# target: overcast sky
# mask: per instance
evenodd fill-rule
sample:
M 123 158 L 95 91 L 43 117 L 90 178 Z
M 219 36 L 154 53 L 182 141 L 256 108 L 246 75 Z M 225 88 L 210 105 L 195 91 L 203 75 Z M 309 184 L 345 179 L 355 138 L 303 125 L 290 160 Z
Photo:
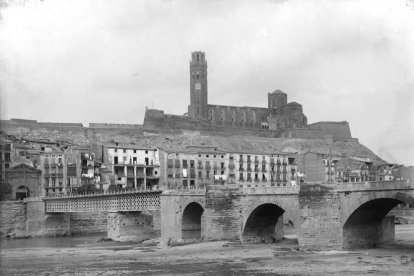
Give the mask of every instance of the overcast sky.
M 197 50 L 205 51 L 208 67 L 209 102 L 214 104 L 267 107 L 267 93 L 280 89 L 288 94 L 288 100 L 301 103 L 310 123 L 318 121 L 346 121 L 350 123 L 352 135 L 388 161 L 414 165 L 414 9 L 406 5 L 412 0 L 378 1 L 167 1 L 92 1 L 78 0 L 45 1 L 4 1 L 0 16 L 0 43 L 1 115 L 2 119 L 23 118 L 57 122 L 77 122 L 142 123 L 146 106 L 164 110 L 168 113 L 184 114 L 189 103 L 189 68 L 190 52 Z

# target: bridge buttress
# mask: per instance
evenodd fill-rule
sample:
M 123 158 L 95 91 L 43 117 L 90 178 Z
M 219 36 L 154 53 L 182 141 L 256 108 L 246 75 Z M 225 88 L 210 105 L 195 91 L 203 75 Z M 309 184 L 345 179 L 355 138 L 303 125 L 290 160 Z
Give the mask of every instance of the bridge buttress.
M 117 241 L 135 241 L 139 242 L 160 236 L 160 211 L 139 211 L 135 212 L 108 212 L 108 228 L 107 237 Z
M 45 212 L 45 202 L 40 198 L 28 198 L 24 200 L 27 205 L 26 234 L 36 237 L 48 237 L 67 236 L 71 236 L 70 227 L 70 218 L 68 213 L 59 213 L 49 214 Z

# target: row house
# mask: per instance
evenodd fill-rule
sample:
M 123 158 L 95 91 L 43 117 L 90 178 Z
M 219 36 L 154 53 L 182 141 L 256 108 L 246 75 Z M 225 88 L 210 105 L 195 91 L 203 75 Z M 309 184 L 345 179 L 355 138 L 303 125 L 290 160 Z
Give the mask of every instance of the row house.
M 115 177 L 114 182 L 118 187 L 123 188 L 148 189 L 158 189 L 160 181 L 160 169 L 159 150 L 150 148 L 137 148 L 116 146 L 114 147 L 107 147 L 107 164 L 111 169 Z
M 62 151 L 54 150 L 55 151 L 42 152 L 40 155 L 40 160 L 42 175 L 41 181 L 43 189 L 43 195 L 73 192 L 73 188 L 81 186 L 81 167 L 79 155 L 78 153 L 66 153 Z
M 40 165 L 42 173 L 41 183 L 43 188 L 43 195 L 53 194 L 78 192 L 80 187 L 84 185 L 90 184 L 98 186 L 100 180 L 99 173 L 99 165 L 95 161 L 94 154 L 89 152 L 70 151 L 50 150 L 52 151 L 41 152 L 40 157 Z
M 297 177 L 297 166 L 294 158 L 284 154 L 267 154 L 233 153 L 230 156 L 230 161 L 231 169 L 234 170 L 235 182 L 239 183 L 240 185 L 248 187 L 255 186 L 283 186 L 290 185 L 292 181 L 296 181 Z
M 285 186 L 296 180 L 297 176 L 296 172 L 297 168 L 293 158 L 282 154 L 272 154 L 262 155 L 246 153 L 230 153 L 219 150 L 216 148 L 190 148 L 179 152 L 173 151 L 161 151 L 162 155 L 161 159 L 164 159 L 166 164 L 166 187 L 171 189 L 190 188 L 202 188 L 210 184 L 236 184 L 247 187 L 256 186 Z
M 5 183 L 6 181 L 6 170 L 10 168 L 13 162 L 13 157 L 12 153 L 13 149 L 13 142 L 7 139 L 3 139 L 1 140 L 0 141 L 0 183 Z
M 190 147 L 184 150 L 178 152 L 171 150 L 161 150 L 161 158 L 166 165 L 165 176 L 165 184 L 166 188 L 174 189 L 189 188 L 202 188 L 210 184 L 223 184 L 229 181 L 230 174 L 229 167 L 229 154 L 215 148 L 203 147 L 198 147 L 196 148 Z

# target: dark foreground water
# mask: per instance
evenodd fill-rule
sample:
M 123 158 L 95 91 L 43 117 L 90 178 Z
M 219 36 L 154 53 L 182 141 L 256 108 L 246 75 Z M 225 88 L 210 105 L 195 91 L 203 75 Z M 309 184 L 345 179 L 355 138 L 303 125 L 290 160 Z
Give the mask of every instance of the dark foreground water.
M 0 275 L 409 275 L 414 276 L 414 225 L 397 225 L 396 230 L 396 244 L 380 248 L 346 252 L 316 251 L 299 251 L 296 239 L 291 236 L 278 244 L 243 244 L 225 241 L 202 243 L 172 247 L 147 247 L 134 243 L 104 242 L 96 242 L 104 235 L 66 238 L 18 240 L 3 240 L 1 244 Z

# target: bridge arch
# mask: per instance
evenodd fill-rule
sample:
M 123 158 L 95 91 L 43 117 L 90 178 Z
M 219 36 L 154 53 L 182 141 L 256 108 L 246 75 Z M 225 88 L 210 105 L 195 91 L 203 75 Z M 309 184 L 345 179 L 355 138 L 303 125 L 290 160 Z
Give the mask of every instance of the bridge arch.
M 342 228 L 342 245 L 343 249 L 350 249 L 375 247 L 384 242 L 383 236 L 384 234 L 383 221 L 389 211 L 401 203 L 414 204 L 414 198 L 410 195 L 399 192 L 395 193 L 389 194 L 380 193 L 376 196 L 368 198 L 352 207 L 347 210 L 343 213 Z
M 204 210 L 204 209 L 199 203 L 195 202 L 190 202 L 184 209 L 182 217 L 182 238 L 185 239 L 200 239 L 201 237 L 202 221 L 202 217 Z
M 285 210 L 275 204 L 270 203 L 266 203 L 258 206 L 250 213 L 244 225 L 242 235 L 242 241 L 267 241 L 274 242 L 283 238 L 283 214 Z

